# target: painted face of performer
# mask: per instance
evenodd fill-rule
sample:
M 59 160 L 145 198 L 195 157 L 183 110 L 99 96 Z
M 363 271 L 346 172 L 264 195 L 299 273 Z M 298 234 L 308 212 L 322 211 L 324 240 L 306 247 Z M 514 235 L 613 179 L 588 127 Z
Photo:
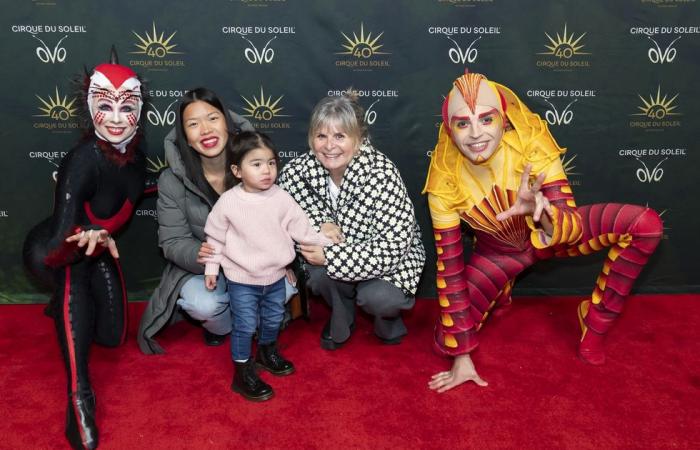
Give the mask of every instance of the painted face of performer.
M 481 164 L 489 160 L 497 150 L 504 134 L 504 113 L 500 95 L 496 90 L 481 74 L 467 73 L 456 80 L 453 88 L 447 98 L 443 119 L 448 127 L 453 141 L 462 154 L 473 164 Z
M 503 133 L 503 122 L 498 111 L 490 106 L 476 105 L 475 112 L 465 111 L 452 117 L 450 123 L 451 135 L 455 144 L 462 154 L 474 164 L 480 164 L 486 161 L 494 154 L 500 143 Z
M 101 64 L 95 68 L 94 72 L 90 79 L 90 84 L 88 92 L 88 104 L 96 134 L 102 139 L 118 147 L 127 143 L 133 138 L 136 133 L 142 107 L 142 100 L 139 81 L 134 72 L 127 67 L 115 64 Z
M 212 158 L 221 155 L 228 140 L 228 130 L 225 117 L 222 111 L 204 101 L 198 100 L 188 105 L 184 110 L 182 114 L 182 123 L 184 128 L 188 143 L 194 150 L 202 156 Z

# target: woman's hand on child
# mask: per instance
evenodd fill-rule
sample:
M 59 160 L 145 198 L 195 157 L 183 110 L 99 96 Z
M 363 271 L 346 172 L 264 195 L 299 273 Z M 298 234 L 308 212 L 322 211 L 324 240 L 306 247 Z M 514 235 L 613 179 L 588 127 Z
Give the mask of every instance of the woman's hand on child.
M 297 283 L 297 278 L 294 272 L 291 268 L 287 268 L 286 271 L 286 278 L 289 283 L 290 284 L 295 287 L 296 287 Z
M 217 275 L 205 275 L 205 287 L 209 290 L 213 290 L 216 288 L 217 284 Z
M 305 258 L 307 262 L 313 265 L 326 265 L 326 259 L 323 247 L 314 245 L 308 245 L 300 244 L 301 255 Z
M 206 264 L 209 258 L 215 254 L 215 249 L 213 245 L 203 241 L 198 253 L 197 259 L 196 261 L 200 264 Z
M 334 243 L 341 243 L 345 241 L 345 237 L 344 236 L 341 229 L 335 223 L 326 222 L 321 225 L 321 232 Z

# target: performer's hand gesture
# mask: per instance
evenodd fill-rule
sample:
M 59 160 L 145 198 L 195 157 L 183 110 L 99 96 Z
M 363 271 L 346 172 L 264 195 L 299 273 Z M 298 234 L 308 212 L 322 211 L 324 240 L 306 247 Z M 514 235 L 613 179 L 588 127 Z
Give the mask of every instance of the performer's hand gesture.
M 451 370 L 438 373 L 432 376 L 428 384 L 430 389 L 435 390 L 440 394 L 459 385 L 468 381 L 472 381 L 478 385 L 484 387 L 489 384 L 478 375 L 469 354 L 456 356 Z
M 496 216 L 497 220 L 503 221 L 513 216 L 524 215 L 530 215 L 535 222 L 540 222 L 544 230 L 548 235 L 552 235 L 552 226 L 550 218 L 553 214 L 549 200 L 544 196 L 540 190 L 545 178 L 545 174 L 541 172 L 531 186 L 529 182 L 530 173 L 532 168 L 531 164 L 527 164 L 523 172 L 515 204 L 507 210 L 500 213 Z
M 66 238 L 66 242 L 77 242 L 78 247 L 83 248 L 87 243 L 87 248 L 85 253 L 88 257 L 94 252 L 95 248 L 98 244 L 108 249 L 113 258 L 119 258 L 119 254 L 114 240 L 110 235 L 108 231 L 104 229 L 96 230 L 92 229 L 87 231 L 82 231 Z

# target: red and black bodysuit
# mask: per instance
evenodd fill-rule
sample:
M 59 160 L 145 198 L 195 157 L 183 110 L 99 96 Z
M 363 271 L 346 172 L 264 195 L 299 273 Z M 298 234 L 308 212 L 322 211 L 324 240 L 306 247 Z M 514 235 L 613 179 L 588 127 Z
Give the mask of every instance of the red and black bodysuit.
M 587 362 L 600 365 L 605 361 L 602 339 L 621 312 L 632 285 L 661 239 L 663 225 L 657 213 L 648 207 L 611 203 L 577 206 L 560 159 L 564 150 L 557 145 L 543 121 L 526 107 L 512 91 L 477 74 L 467 73 L 456 80 L 443 106 L 443 122 L 432 158 L 426 186 L 437 250 L 437 288 L 441 312 L 435 331 L 435 345 L 441 353 L 453 356 L 468 354 L 478 346 L 478 332 L 493 309 L 511 302 L 510 294 L 516 276 L 539 260 L 586 255 L 608 247 L 608 255 L 589 300 L 582 302 L 578 311 L 582 332 L 578 355 Z M 531 196 L 539 195 L 542 202 L 547 204 L 551 233 L 546 233 L 530 212 L 512 212 L 520 202 L 522 188 L 526 192 L 530 170 L 541 177 L 538 188 L 529 188 Z M 465 263 L 460 226 L 463 220 L 474 230 L 477 240 L 471 256 Z
M 144 192 L 155 190 L 155 177 L 147 182 L 146 157 L 138 147 L 139 136 L 136 131 L 141 108 L 140 84 L 130 69 L 114 64 L 103 64 L 94 69 L 103 71 L 102 84 L 109 83 L 117 87 L 111 96 L 96 98 L 90 108 L 96 135 L 87 139 L 69 152 L 63 159 L 59 167 L 52 215 L 34 228 L 27 236 L 24 249 L 25 263 L 32 272 L 54 289 L 49 311 L 54 318 L 59 342 L 62 349 L 68 378 L 68 406 L 66 435 L 74 448 L 96 448 L 98 441 L 94 417 L 94 397 L 88 375 L 88 351 L 93 341 L 106 346 L 117 346 L 124 342 L 126 329 L 126 293 L 120 265 L 101 240 L 90 257 L 85 254 L 85 246 L 79 247 L 77 241 L 67 242 L 67 237 L 103 230 L 102 236 L 109 236 L 121 230 L 131 217 L 134 207 Z M 124 91 L 137 91 L 137 95 L 128 98 Z M 91 89 L 96 85 L 93 74 Z M 127 78 L 132 79 L 131 84 L 124 82 Z

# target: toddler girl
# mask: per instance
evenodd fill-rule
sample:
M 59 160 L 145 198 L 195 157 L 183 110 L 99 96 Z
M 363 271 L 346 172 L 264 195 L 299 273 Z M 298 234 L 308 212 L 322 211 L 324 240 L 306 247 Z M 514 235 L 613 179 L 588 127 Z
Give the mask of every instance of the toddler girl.
M 232 390 L 249 400 L 262 401 L 273 397 L 273 389 L 258 377 L 256 366 L 277 375 L 287 375 L 294 372 L 294 365 L 280 355 L 276 343 L 284 313 L 286 268 L 295 258 L 294 241 L 303 244 L 326 246 L 334 242 L 329 237 L 338 240 L 338 230 L 331 226 L 323 226 L 326 236 L 315 231 L 304 212 L 288 193 L 276 185 L 278 157 L 271 140 L 265 134 L 254 132 L 242 132 L 234 139 L 231 147 L 227 147 L 227 160 L 231 170 L 228 185 L 233 187 L 221 195 L 208 216 L 205 228 L 207 239 L 215 248 L 215 254 L 207 260 L 205 271 L 205 283 L 208 290 L 216 287 L 217 275 L 221 267 L 227 279 L 230 304 L 233 317 L 233 328 L 231 338 L 231 350 L 235 368 Z M 258 346 L 255 360 L 251 356 L 252 338 L 259 323 Z

